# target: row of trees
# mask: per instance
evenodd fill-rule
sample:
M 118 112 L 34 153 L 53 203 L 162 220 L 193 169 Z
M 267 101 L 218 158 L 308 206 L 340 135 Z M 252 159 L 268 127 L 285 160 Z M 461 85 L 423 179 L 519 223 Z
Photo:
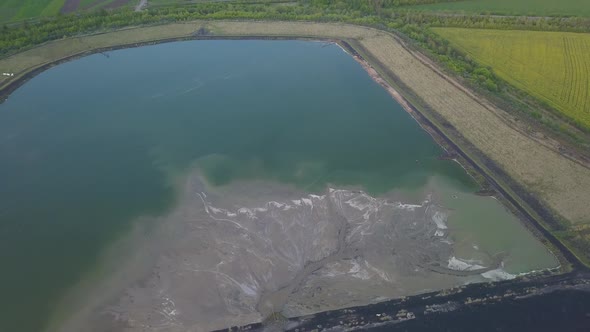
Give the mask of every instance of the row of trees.
M 450 70 L 469 80 L 473 83 L 494 93 L 499 92 L 502 83 L 490 68 L 483 67 L 478 64 L 469 57 L 451 46 L 449 42 L 425 27 L 420 25 L 410 23 L 406 23 L 400 26 L 393 23 L 389 27 L 402 32 L 421 46 L 431 52 L 431 55 L 435 57 Z
M 433 0 L 372 0 L 368 1 L 346 0 L 302 0 L 295 5 L 281 6 L 257 2 L 227 3 L 207 3 L 184 6 L 154 8 L 138 13 L 128 10 L 122 10 L 109 12 L 105 11 L 71 15 L 62 15 L 55 18 L 45 19 L 35 23 L 26 23 L 12 27 L 4 26 L 0 35 L 0 57 L 43 42 L 64 37 L 127 26 L 199 19 L 274 19 L 299 20 L 341 21 L 398 28 L 408 25 L 424 28 L 435 26 L 468 27 L 503 29 L 515 29 L 590 32 L 590 20 L 583 18 L 542 18 L 481 16 L 477 15 L 444 15 L 411 11 L 403 9 L 403 4 L 433 2 Z M 434 37 L 421 30 L 411 29 L 412 35 L 429 46 L 435 43 L 440 47 L 439 40 L 426 42 Z
M 517 29 L 590 31 L 590 20 L 579 18 L 541 18 L 509 17 L 457 16 L 440 15 L 398 9 L 407 4 L 434 2 L 431 0 L 375 0 L 367 1 L 345 0 L 302 0 L 297 5 L 279 6 L 261 2 L 207 3 L 187 6 L 157 7 L 137 13 L 130 10 L 104 11 L 72 15 L 62 15 L 52 19 L 44 19 L 36 23 L 27 23 L 12 27 L 4 26 L 0 35 L 0 56 L 6 56 L 45 42 L 62 38 L 124 27 L 201 19 L 251 19 L 329 21 L 340 21 L 399 31 L 411 38 L 428 50 L 450 69 L 477 84 L 496 93 L 502 84 L 490 69 L 480 67 L 470 59 L 453 48 L 447 41 L 430 31 L 429 27 L 436 26 L 470 27 L 504 29 Z
M 104 11 L 72 15 L 62 15 L 52 19 L 44 19 L 36 23 L 27 23 L 12 27 L 4 26 L 0 35 L 0 56 L 6 56 L 41 43 L 66 37 L 101 31 L 106 31 L 128 26 L 146 25 L 200 19 L 251 19 L 329 21 L 341 21 L 399 31 L 412 39 L 431 52 L 442 63 L 455 72 L 490 91 L 497 92 L 503 85 L 490 69 L 481 67 L 455 49 L 446 41 L 431 31 L 428 27 L 439 26 L 466 27 L 508 29 L 590 31 L 590 20 L 582 18 L 538 18 L 516 17 L 494 17 L 459 15 L 442 15 L 404 10 L 403 5 L 436 2 L 436 0 L 372 0 L 368 1 L 346 0 L 303 0 L 294 5 L 280 6 L 258 1 L 224 3 L 206 3 L 188 6 L 158 7 L 137 13 L 130 10 Z

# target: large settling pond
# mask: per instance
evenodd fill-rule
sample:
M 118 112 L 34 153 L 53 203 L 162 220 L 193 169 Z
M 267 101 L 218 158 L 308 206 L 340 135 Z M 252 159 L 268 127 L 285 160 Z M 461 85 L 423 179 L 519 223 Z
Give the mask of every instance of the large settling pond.
M 368 303 L 467 283 L 512 278 L 518 274 L 557 266 L 556 258 L 494 198 L 474 195 L 478 188 L 458 163 L 438 158 L 443 152 L 420 126 L 347 54 L 334 44 L 294 41 L 199 41 L 172 43 L 93 55 L 54 67 L 29 81 L 0 106 L 0 331 L 62 330 L 67 331 L 199 331 L 259 321 L 275 312 L 290 316 Z

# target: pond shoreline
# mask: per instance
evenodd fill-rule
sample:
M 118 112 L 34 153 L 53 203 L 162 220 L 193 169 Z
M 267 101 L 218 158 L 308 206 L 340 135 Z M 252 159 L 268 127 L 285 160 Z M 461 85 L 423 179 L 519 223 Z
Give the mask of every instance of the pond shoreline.
M 0 90 L 0 99 L 4 100 L 13 92 L 37 75 L 57 65 L 93 54 L 102 53 L 114 50 L 138 47 L 169 42 L 193 40 L 299 40 L 325 42 L 338 44 L 358 62 L 374 81 L 381 85 L 419 124 L 449 155 L 457 156 L 454 160 L 461 164 L 469 174 L 473 176 L 487 193 L 496 192 L 493 196 L 499 198 L 505 206 L 512 210 L 535 235 L 545 244 L 550 243 L 550 248 L 560 260 L 563 272 L 571 268 L 572 272 L 561 275 L 565 278 L 587 270 L 583 263 L 558 239 L 539 222 L 522 203 L 521 199 L 530 206 L 535 207 L 535 213 L 541 214 L 542 219 L 550 223 L 554 219 L 551 214 L 541 209 L 536 208 L 540 203 L 533 197 L 519 197 L 520 192 L 513 193 L 505 190 L 499 182 L 483 168 L 466 152 L 457 144 L 432 120 L 401 94 L 399 90 L 405 92 L 403 88 L 394 88 L 372 64 L 372 60 L 362 56 L 358 49 L 346 40 L 334 38 L 266 36 L 226 36 L 210 35 L 208 36 L 194 36 L 162 39 L 155 41 L 125 44 L 91 50 L 72 55 L 53 62 L 42 65 L 26 73 L 5 85 Z M 492 170 L 501 176 L 501 182 L 507 183 L 511 186 L 516 185 L 498 166 L 486 163 L 485 167 Z M 556 276 L 539 276 L 537 281 L 541 284 L 547 281 L 555 280 Z M 506 283 L 521 284 L 520 279 Z M 582 273 L 584 278 L 588 277 L 587 273 Z M 530 199 L 534 200 L 532 205 Z
M 0 103 L 7 99 L 14 91 L 39 74 L 55 66 L 94 54 L 102 54 L 109 51 L 133 48 L 179 41 L 202 40 L 297 40 L 333 43 L 338 45 L 358 62 L 372 79 L 384 88 L 393 99 L 397 101 L 442 148 L 450 155 L 455 155 L 459 157 L 455 159 L 488 193 L 491 188 L 499 193 L 494 197 L 500 198 L 509 209 L 516 213 L 528 228 L 545 244 L 550 243 L 557 251 L 553 250 L 566 272 L 569 264 L 573 270 L 588 269 L 572 251 L 540 223 L 519 200 L 524 197 L 516 198 L 497 181 L 494 176 L 489 174 L 467 153 L 430 119 L 404 96 L 383 77 L 384 74 L 375 69 L 374 59 L 367 59 L 360 45 L 353 45 L 352 41 L 336 38 L 326 38 L 307 36 L 273 36 L 257 35 L 239 36 L 207 35 L 196 34 L 191 36 L 168 38 L 144 42 L 124 44 L 94 49 L 75 54 L 37 67 L 10 81 L 0 88 Z M 501 182 L 507 182 L 516 189 L 517 193 L 527 197 L 523 200 L 528 205 L 535 208 L 535 212 L 546 222 L 555 227 L 559 227 L 559 223 L 550 212 L 546 210 L 538 200 L 530 194 L 525 195 L 525 190 L 518 185 L 493 162 L 487 158 L 484 162 L 487 168 L 493 169 L 501 178 Z M 478 179 L 477 175 L 481 175 L 484 179 Z
M 387 91 L 390 96 L 400 104 L 405 111 L 409 113 L 428 134 L 450 155 L 461 156 L 454 159 L 482 186 L 483 190 L 489 191 L 489 186 L 501 193 L 516 210 L 524 216 L 528 229 L 542 233 L 540 239 L 546 238 L 560 250 L 558 257 L 562 262 L 565 255 L 565 260 L 576 268 L 585 267 L 583 263 L 562 243 L 539 223 L 525 208 L 495 181 L 493 177 L 489 175 L 466 153 L 456 144 L 436 125 L 385 79 L 372 65 L 370 59 L 366 59 L 351 43 L 343 39 L 333 38 L 277 36 L 266 36 L 262 35 L 242 36 L 195 35 L 187 37 L 179 37 L 136 43 L 125 44 L 93 49 L 62 58 L 56 61 L 42 65 L 29 71 L 0 87 L 0 103 L 4 102 L 14 91 L 36 76 L 53 67 L 87 56 L 95 54 L 104 54 L 110 51 L 181 41 L 198 40 L 300 40 L 333 43 L 338 45 L 356 61 L 360 64 L 370 77 Z M 541 209 L 540 213 L 545 220 L 554 225 L 558 225 L 550 213 Z M 526 203 L 540 208 L 542 204 L 532 197 L 528 197 L 535 200 L 532 205 L 530 201 Z M 476 174 L 481 174 L 485 179 L 481 180 L 476 178 Z M 503 174 L 504 182 L 508 179 L 507 175 Z M 497 173 L 502 171 L 494 165 Z M 510 185 L 516 185 L 512 180 Z M 491 166 L 491 160 L 487 166 Z

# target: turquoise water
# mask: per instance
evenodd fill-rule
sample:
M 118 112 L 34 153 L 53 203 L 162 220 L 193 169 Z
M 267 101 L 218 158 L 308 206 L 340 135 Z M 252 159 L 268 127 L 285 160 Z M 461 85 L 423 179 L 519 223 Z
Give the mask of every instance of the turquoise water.
M 93 55 L 55 67 L 39 75 L 16 91 L 0 108 L 0 251 L 2 266 L 0 277 L 0 331 L 35 331 L 41 329 L 65 292 L 95 266 L 99 255 L 114 239 L 123 234 L 138 217 L 163 214 L 173 205 L 176 191 L 172 179 L 198 165 L 212 184 L 221 185 L 239 179 L 267 179 L 291 183 L 311 191 L 320 190 L 328 183 L 338 185 L 359 185 L 375 195 L 393 189 L 418 190 L 434 176 L 445 179 L 456 191 L 473 192 L 476 186 L 456 163 L 436 159 L 442 151 L 408 114 L 348 55 L 335 45 L 295 41 L 195 41 L 172 43 Z M 497 209 L 503 210 L 499 204 L 486 201 Z

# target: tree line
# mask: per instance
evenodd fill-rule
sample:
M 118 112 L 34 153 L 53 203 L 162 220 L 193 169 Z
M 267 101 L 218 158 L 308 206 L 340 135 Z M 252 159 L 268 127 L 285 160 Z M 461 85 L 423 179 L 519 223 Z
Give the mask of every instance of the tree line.
M 539 18 L 468 15 L 445 15 L 404 10 L 403 5 L 438 2 L 437 0 L 303 0 L 288 6 L 273 5 L 274 1 L 252 1 L 222 2 L 150 8 L 141 12 L 135 12 L 130 9 L 61 15 L 54 18 L 46 18 L 34 23 L 27 22 L 11 27 L 4 25 L 0 37 L 0 56 L 6 56 L 48 41 L 102 31 L 109 31 L 123 27 L 160 24 L 203 19 L 298 20 L 328 22 L 338 21 L 369 26 L 402 33 L 427 50 L 449 69 L 489 91 L 496 92 L 500 90 L 502 83 L 489 68 L 482 67 L 454 48 L 444 39 L 431 31 L 429 27 L 450 27 L 539 30 L 548 31 L 567 31 L 586 32 L 590 31 L 590 20 L 582 18 Z

